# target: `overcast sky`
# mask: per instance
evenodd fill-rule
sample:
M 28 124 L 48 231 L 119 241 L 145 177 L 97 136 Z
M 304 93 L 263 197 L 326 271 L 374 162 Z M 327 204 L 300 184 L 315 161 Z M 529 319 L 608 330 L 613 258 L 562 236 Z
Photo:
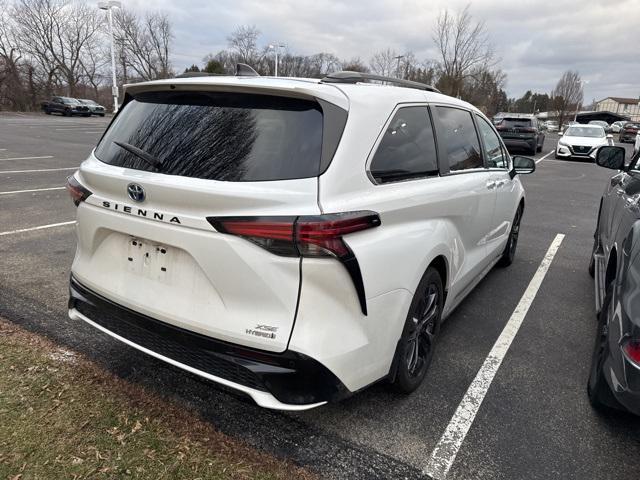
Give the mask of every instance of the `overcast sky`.
M 331 0 L 156 0 L 152 2 L 137 0 L 122 0 L 125 6 L 137 9 L 153 8 L 166 11 L 170 15 L 174 28 L 173 66 L 179 70 L 193 63 L 200 64 L 205 54 L 226 48 L 226 38 L 236 25 L 256 25 L 262 33 L 261 45 L 277 41 L 286 43 L 291 52 L 305 54 L 329 52 L 343 59 L 359 56 L 367 61 L 373 52 L 390 47 L 400 52 L 412 50 L 419 59 L 437 59 L 431 32 L 439 12 L 444 8 L 461 9 L 470 2 L 466 0 L 393 0 L 343 1 Z M 578 70 L 585 82 L 584 103 L 609 96 L 640 97 L 640 0 L 476 0 L 471 3 L 471 13 L 474 18 L 485 22 L 488 33 L 501 60 L 500 66 L 508 75 L 506 88 L 509 96 L 518 98 L 527 90 L 550 92 L 563 72 L 568 69 Z

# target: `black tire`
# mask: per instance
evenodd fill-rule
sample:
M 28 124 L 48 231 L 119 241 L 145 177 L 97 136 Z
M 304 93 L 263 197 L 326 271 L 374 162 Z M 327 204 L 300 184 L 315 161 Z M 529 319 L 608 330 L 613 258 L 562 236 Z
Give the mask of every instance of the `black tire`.
M 528 150 L 528 154 L 531 155 L 535 155 L 537 152 L 537 142 L 535 145 Z
M 104 117 L 106 115 L 103 113 L 98 115 L 101 117 Z
M 394 389 L 402 393 L 408 394 L 417 389 L 423 381 L 430 365 L 434 353 L 435 341 L 439 332 L 444 299 L 442 279 L 435 268 L 429 267 L 422 278 L 417 288 L 409 310 L 401 338 L 398 345 L 394 362 L 395 370 L 395 377 L 392 383 Z
M 51 115 L 51 111 L 48 109 L 44 109 L 44 113 L 47 115 Z
M 598 325 L 588 382 L 587 383 L 587 393 L 590 403 L 595 409 L 602 410 L 606 410 L 611 408 L 618 409 L 623 409 L 615 398 L 608 384 L 604 375 L 604 364 L 609 354 L 608 327 L 608 319 L 610 311 L 610 305 L 612 297 L 612 282 L 607 288 L 607 292 L 600 312 L 598 316 Z
M 64 116 L 68 116 L 71 117 L 73 115 L 71 111 L 71 110 L 66 109 L 63 114 Z
M 521 204 L 517 210 L 512 225 L 507 244 L 501 258 L 498 262 L 499 267 L 506 267 L 512 264 L 515 257 L 520 227 L 523 211 L 523 207 Z

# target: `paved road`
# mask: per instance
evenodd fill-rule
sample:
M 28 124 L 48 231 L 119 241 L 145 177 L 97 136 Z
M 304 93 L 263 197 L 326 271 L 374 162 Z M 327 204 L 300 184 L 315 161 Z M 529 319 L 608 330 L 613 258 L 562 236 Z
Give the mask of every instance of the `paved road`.
M 523 178 L 527 191 L 527 203 L 516 261 L 510 268 L 493 270 L 443 326 L 434 362 L 425 384 L 411 396 L 398 396 L 380 384 L 340 403 L 293 415 L 262 410 L 233 392 L 227 392 L 126 347 L 83 324 L 72 322 L 66 315 L 67 280 L 75 248 L 73 225 L 0 236 L 0 315 L 31 330 L 45 335 L 62 345 L 80 351 L 116 374 L 191 408 L 225 432 L 314 469 L 329 478 L 427 478 L 422 471 L 475 376 L 513 312 L 556 234 L 566 235 L 492 384 L 446 478 L 531 479 L 637 478 L 640 455 L 640 419 L 624 414 L 599 415 L 590 408 L 584 391 L 595 327 L 593 285 L 586 271 L 600 194 L 610 173 L 592 164 L 552 160 L 555 139 L 548 137 L 535 174 Z M 91 149 L 109 120 L 28 115 L 0 115 L 0 233 L 69 221 L 74 219 L 74 208 L 64 190 L 1 194 L 5 192 L 59 187 Z

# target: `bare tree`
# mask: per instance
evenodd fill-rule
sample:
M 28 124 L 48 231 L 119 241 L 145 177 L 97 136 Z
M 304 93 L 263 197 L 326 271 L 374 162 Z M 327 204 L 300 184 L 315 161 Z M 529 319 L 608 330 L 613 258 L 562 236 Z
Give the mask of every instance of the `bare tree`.
M 228 45 L 231 51 L 237 55 L 238 61 L 252 65 L 254 65 L 260 57 L 257 42 L 261 32 L 254 26 L 241 25 L 237 27 L 227 38 Z
M 37 61 L 47 74 L 51 83 L 55 76 L 60 76 L 67 86 L 69 95 L 73 96 L 76 92 L 76 87 L 83 73 L 81 58 L 86 45 L 94 39 L 99 33 L 101 23 L 95 8 L 85 3 L 73 3 L 66 0 L 20 0 L 17 4 L 14 12 L 19 31 L 19 38 L 25 50 Z
M 505 97 L 504 90 L 506 82 L 506 75 L 500 70 L 489 70 L 485 68 L 477 68 L 464 82 L 459 96 L 477 107 L 487 115 L 492 116 L 499 111 Z
M 116 12 L 115 19 L 117 27 L 115 40 L 120 49 L 120 59 L 126 74 L 126 68 L 131 69 L 139 79 L 150 80 L 169 77 L 172 73 L 169 58 L 171 40 L 173 36 L 170 22 L 167 15 L 163 13 L 147 13 L 142 19 L 134 11 L 122 9 Z
M 108 77 L 107 68 L 110 62 L 110 53 L 101 39 L 96 36 L 85 45 L 80 60 L 80 64 L 82 71 L 82 81 L 88 83 L 93 92 L 93 96 L 97 99 L 99 92 L 99 88 L 105 83 L 104 80 Z
M 395 76 L 398 71 L 398 55 L 396 51 L 389 48 L 385 50 L 374 53 L 370 61 L 370 67 L 373 72 L 379 75 L 386 76 Z
M 485 27 L 484 22 L 474 20 L 469 11 L 469 4 L 461 11 L 454 14 L 445 9 L 439 16 L 434 31 L 433 38 L 440 56 L 439 63 L 440 73 L 439 86 L 443 93 L 451 95 L 460 95 L 464 80 L 470 76 L 474 71 L 489 69 L 497 63 L 494 52 Z
M 558 113 L 560 126 L 581 107 L 583 99 L 583 92 L 582 81 L 578 72 L 569 70 L 563 74 L 552 93 L 552 101 L 553 107 Z
M 342 61 L 342 69 L 348 71 L 353 71 L 357 72 L 368 73 L 369 69 L 366 64 L 362 61 L 360 57 L 355 57 L 347 61 Z
M 44 93 L 48 96 L 52 94 L 54 85 L 57 81 L 58 63 L 51 52 L 55 47 L 55 17 L 60 15 L 63 5 L 46 0 L 29 1 L 23 0 L 15 4 L 10 14 L 15 23 L 16 35 L 23 51 L 31 57 L 37 68 L 44 84 Z
M 9 13 L 8 7 L 5 1 L 0 1 L 0 109 L 3 105 L 7 105 L 12 109 L 25 110 L 28 105 L 28 99 L 24 91 L 23 83 L 21 77 L 21 60 L 23 56 L 16 38 L 15 37 L 15 24 Z

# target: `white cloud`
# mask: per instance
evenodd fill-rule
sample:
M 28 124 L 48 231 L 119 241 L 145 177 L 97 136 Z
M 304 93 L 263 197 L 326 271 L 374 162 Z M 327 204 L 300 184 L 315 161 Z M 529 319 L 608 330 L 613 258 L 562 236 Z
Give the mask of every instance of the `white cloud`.
M 170 14 L 175 34 L 173 62 L 178 69 L 200 61 L 206 54 L 225 48 L 227 36 L 235 26 L 244 24 L 255 25 L 262 31 L 262 42 L 283 41 L 294 52 L 308 54 L 325 51 L 346 59 L 356 56 L 367 59 L 376 51 L 390 47 L 400 51 L 412 50 L 419 59 L 436 59 L 431 31 L 442 8 L 462 9 L 468 0 L 380 0 L 343 2 L 335 0 L 217 0 L 210 2 L 199 0 L 159 0 L 152 3 L 132 0 L 126 3 L 130 8 L 163 10 Z M 528 89 L 549 93 L 565 69 L 578 70 L 585 81 L 585 101 L 610 95 L 637 97 L 640 93 L 640 64 L 636 50 L 640 44 L 640 2 L 636 0 L 518 0 L 476 0 L 471 5 L 471 15 L 484 22 L 501 61 L 500 66 L 508 75 L 507 89 L 510 96 L 520 96 Z

